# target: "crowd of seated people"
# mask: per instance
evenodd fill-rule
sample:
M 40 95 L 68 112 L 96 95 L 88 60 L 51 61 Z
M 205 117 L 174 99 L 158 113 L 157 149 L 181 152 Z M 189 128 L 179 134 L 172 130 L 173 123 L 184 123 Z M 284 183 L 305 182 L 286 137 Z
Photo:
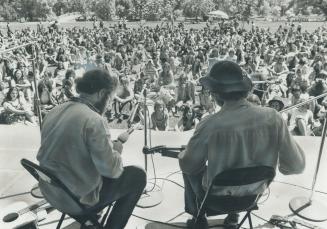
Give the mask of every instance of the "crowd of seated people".
M 194 129 L 201 119 L 218 111 L 223 104 L 216 104 L 207 89 L 200 86 L 199 79 L 206 74 L 215 63 L 221 60 L 227 60 L 237 62 L 255 83 L 248 99 L 252 104 L 259 106 L 270 106 L 281 112 L 291 131 L 297 135 L 320 135 L 322 127 L 322 122 L 326 112 L 327 99 L 322 98 L 283 113 L 283 109 L 327 92 L 327 28 L 319 27 L 313 32 L 308 32 L 292 23 L 281 25 L 275 32 L 267 28 L 259 28 L 254 25 L 248 30 L 239 27 L 238 23 L 226 22 L 197 29 L 187 29 L 183 26 L 174 27 L 144 26 L 137 28 L 96 26 L 92 29 L 80 27 L 66 28 L 62 25 L 55 28 L 39 27 L 37 31 L 28 28 L 11 32 L 7 36 L 0 34 L 0 50 L 4 50 L 36 40 L 35 46 L 30 45 L 7 52 L 0 56 L 0 104 L 0 121 L 3 125 L 22 122 L 28 125 L 38 125 L 36 106 L 40 106 L 42 117 L 55 106 L 68 100 L 77 95 L 74 83 L 75 79 L 82 76 L 85 71 L 96 68 L 103 68 L 119 78 L 120 83 L 112 109 L 105 113 L 109 122 L 117 121 L 118 124 L 126 120 L 129 125 L 138 122 L 144 123 L 144 97 L 146 93 L 149 127 L 159 131 L 186 131 Z

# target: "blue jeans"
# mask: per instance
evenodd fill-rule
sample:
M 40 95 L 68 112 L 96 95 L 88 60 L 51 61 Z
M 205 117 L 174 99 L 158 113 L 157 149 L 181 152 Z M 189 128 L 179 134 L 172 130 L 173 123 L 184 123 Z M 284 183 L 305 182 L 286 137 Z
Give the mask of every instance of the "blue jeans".
M 105 228 L 108 229 L 121 229 L 125 227 L 138 201 L 141 196 L 146 185 L 146 174 L 144 170 L 138 167 L 132 166 L 126 166 L 122 174 L 119 178 L 115 179 L 103 177 L 103 184 L 102 188 L 100 192 L 100 200 L 95 206 L 91 207 L 97 209 L 102 209 L 107 206 L 115 202 L 107 221 Z

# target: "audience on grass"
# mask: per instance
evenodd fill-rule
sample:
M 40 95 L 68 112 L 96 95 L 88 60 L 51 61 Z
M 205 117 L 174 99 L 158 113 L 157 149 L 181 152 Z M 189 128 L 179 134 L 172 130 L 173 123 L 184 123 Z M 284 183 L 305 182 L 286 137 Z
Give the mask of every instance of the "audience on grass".
M 28 28 L 15 31 L 11 28 L 0 36 L 0 47 L 2 51 L 30 41 L 36 41 L 35 46 L 28 45 L 11 51 L 0 57 L 0 81 L 1 123 L 10 124 L 23 121 L 30 124 L 35 124 L 36 116 L 36 106 L 40 106 L 42 116 L 55 106 L 68 100 L 77 95 L 75 88 L 75 79 L 82 76 L 85 71 L 96 68 L 103 68 L 119 78 L 120 84 L 112 109 L 105 113 L 109 122 L 127 120 L 129 124 L 144 120 L 144 95 L 146 94 L 150 112 L 152 129 L 161 131 L 174 129 L 181 131 L 193 129 L 202 118 L 217 112 L 223 104 L 215 104 L 208 90 L 199 84 L 199 79 L 207 74 L 215 62 L 226 60 L 238 63 L 254 82 L 253 90 L 247 99 L 255 106 L 270 106 L 280 111 L 299 102 L 327 92 L 327 28 L 319 27 L 312 33 L 288 24 L 282 25 L 275 31 L 253 25 L 250 31 L 242 28 L 232 20 L 196 29 L 187 29 L 181 24 L 176 27 L 164 26 L 129 28 L 125 26 L 107 27 L 103 24 L 92 28 L 65 28 L 57 24 L 55 28 L 42 26 L 35 31 Z M 321 118 L 325 112 L 327 99 L 321 98 L 306 105 L 286 111 L 290 130 L 297 135 L 317 135 L 311 129 L 320 129 Z M 37 89 L 39 101 L 35 98 Z

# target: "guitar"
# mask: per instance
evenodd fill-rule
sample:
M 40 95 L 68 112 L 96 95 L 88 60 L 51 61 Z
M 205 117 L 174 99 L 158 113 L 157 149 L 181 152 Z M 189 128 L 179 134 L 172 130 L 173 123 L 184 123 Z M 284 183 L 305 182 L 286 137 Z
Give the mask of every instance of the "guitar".
M 134 130 L 138 129 L 141 124 L 139 123 L 135 123 L 137 124 L 134 124 L 128 129 L 124 132 L 119 135 L 117 139 L 117 141 L 120 141 L 121 143 L 125 143 L 128 139 L 130 135 L 134 132 Z
M 42 207 L 42 206 L 47 204 L 47 200 L 43 200 L 31 205 L 29 205 L 25 202 L 20 201 L 12 204 L 8 206 L 2 211 L 0 213 L 0 220 L 1 218 L 0 227 L 2 229 L 17 229 L 27 225 L 28 224 L 32 222 L 40 221 L 46 218 L 46 215 L 53 210 L 55 209 L 49 205 Z

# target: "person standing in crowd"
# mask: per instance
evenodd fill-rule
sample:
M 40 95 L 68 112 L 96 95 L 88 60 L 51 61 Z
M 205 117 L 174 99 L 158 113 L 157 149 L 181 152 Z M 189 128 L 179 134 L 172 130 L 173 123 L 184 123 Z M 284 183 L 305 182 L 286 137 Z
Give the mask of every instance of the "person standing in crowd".
M 146 175 L 143 169 L 133 166 L 123 166 L 121 154 L 123 149 L 122 142 L 118 141 L 112 141 L 108 125 L 103 116 L 109 105 L 113 100 L 118 83 L 117 79 L 104 70 L 96 69 L 87 72 L 77 80 L 76 87 L 79 96 L 52 109 L 46 116 L 42 124 L 41 143 L 37 156 L 40 166 L 54 173 L 68 188 L 86 208 L 92 208 L 95 214 L 106 206 L 116 201 L 104 228 L 121 229 L 125 227 L 132 212 L 144 189 L 146 182 Z M 73 214 L 77 211 L 64 196 L 62 192 L 49 184 L 40 180 L 39 186 L 45 198 L 53 206 L 68 213 Z
M 302 173 L 305 166 L 305 158 L 304 153 L 290 134 L 286 124 L 280 114 L 270 108 L 255 106 L 245 100 L 252 87 L 252 82 L 246 74 L 236 63 L 229 61 L 220 61 L 213 66 L 207 76 L 200 79 L 201 84 L 208 88 L 217 102 L 223 101 L 223 106 L 218 113 L 206 116 L 197 126 L 193 135 L 187 144 L 186 149 L 179 154 L 179 162 L 183 175 L 185 187 L 185 211 L 194 217 L 186 222 L 189 227 L 194 224 L 198 206 L 203 198 L 205 191 L 215 176 L 225 170 L 229 169 L 259 165 L 278 167 L 280 172 L 285 175 Z M 228 194 L 238 196 L 262 193 L 265 188 L 261 182 L 246 189 L 236 187 L 218 188 L 214 194 L 221 195 Z M 224 221 L 224 225 L 235 226 L 238 222 L 239 214 L 229 214 Z M 202 229 L 209 227 L 205 215 L 201 215 L 196 226 Z

